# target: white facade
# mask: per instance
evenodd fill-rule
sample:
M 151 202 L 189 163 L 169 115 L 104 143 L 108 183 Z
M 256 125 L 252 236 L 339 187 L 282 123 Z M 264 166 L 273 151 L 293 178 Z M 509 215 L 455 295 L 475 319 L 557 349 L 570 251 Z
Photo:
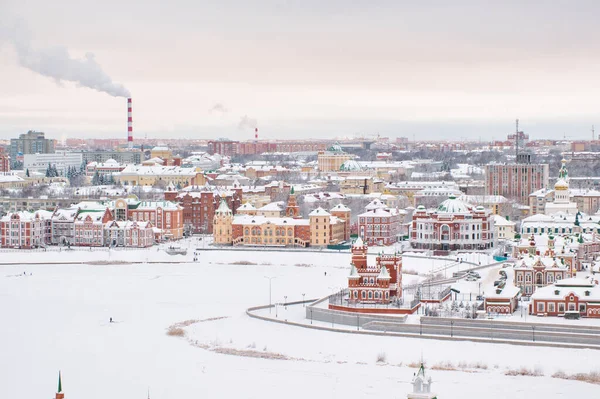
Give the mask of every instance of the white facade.
M 494 215 L 494 226 L 496 239 L 501 240 L 513 240 L 515 235 L 515 222 L 510 221 L 503 217 L 498 215 Z
M 38 173 L 45 174 L 49 164 L 55 166 L 60 176 L 65 176 L 66 170 L 70 167 L 75 167 L 78 171 L 81 166 L 83 159 L 82 153 L 69 152 L 65 151 L 56 151 L 58 152 L 46 154 L 24 154 L 24 168 L 25 170 L 29 169 L 30 173 L 36 172 Z

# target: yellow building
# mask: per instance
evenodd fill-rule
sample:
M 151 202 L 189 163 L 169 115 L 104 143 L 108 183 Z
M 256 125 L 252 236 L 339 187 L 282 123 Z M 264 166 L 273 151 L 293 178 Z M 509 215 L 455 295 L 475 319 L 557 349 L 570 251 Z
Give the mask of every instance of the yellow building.
M 326 151 L 319 151 L 317 155 L 318 167 L 321 172 L 326 172 L 339 171 L 342 165 L 345 162 L 351 159 L 353 159 L 353 155 L 344 153 L 339 145 L 334 145 Z
M 324 208 L 319 207 L 311 212 L 309 215 L 310 235 L 310 246 L 325 246 L 329 244 L 331 239 L 330 232 L 331 214 L 323 209 Z
M 224 244 L 232 244 L 232 228 L 233 214 L 231 210 L 228 206 L 225 200 L 222 199 L 218 208 L 215 213 L 213 221 L 214 225 L 213 227 L 214 243 L 223 245 Z
M 341 194 L 370 194 L 374 192 L 380 192 L 384 191 L 385 187 L 385 182 L 378 178 L 371 176 L 347 176 L 344 181 L 339 184 Z
M 140 165 L 129 165 L 120 172 L 112 174 L 115 181 L 124 185 L 137 186 L 147 186 L 162 185 L 166 187 L 170 185 L 184 187 L 191 185 L 204 185 L 206 181 L 204 176 L 199 168 L 184 168 L 177 166 L 164 166 L 154 165 L 150 166 Z
M 151 149 L 151 158 L 159 158 L 165 161 L 164 165 L 168 165 L 172 163 L 172 161 L 173 157 L 172 152 L 168 147 L 162 147 L 158 146 Z
M 495 214 L 494 219 L 494 223 L 495 235 L 498 240 L 513 240 L 515 236 L 515 222 L 510 221 L 503 217 Z

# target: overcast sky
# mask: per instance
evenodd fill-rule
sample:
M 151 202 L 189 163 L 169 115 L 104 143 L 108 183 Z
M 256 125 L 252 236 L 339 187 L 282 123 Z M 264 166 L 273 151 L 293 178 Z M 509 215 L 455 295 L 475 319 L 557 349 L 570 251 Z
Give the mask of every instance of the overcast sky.
M 101 2 L 84 0 L 0 0 L 0 137 L 7 138 L 29 129 L 42 130 L 54 137 L 126 136 L 126 99 L 44 76 L 27 68 L 18 50 L 25 39 L 28 53 L 64 54 L 63 46 L 73 59 L 81 60 L 90 52 L 105 74 L 131 92 L 133 100 L 134 136 L 211 138 L 215 137 L 252 138 L 255 123 L 262 138 L 336 137 L 377 134 L 425 139 L 502 138 L 514 129 L 515 117 L 533 138 L 591 138 L 591 124 L 600 125 L 599 1 L 501 1 L 489 6 L 487 1 L 367 1 L 311 0 L 291 1 L 107 0 Z M 40 67 L 47 72 L 45 60 Z M 52 71 L 63 67 L 59 62 Z

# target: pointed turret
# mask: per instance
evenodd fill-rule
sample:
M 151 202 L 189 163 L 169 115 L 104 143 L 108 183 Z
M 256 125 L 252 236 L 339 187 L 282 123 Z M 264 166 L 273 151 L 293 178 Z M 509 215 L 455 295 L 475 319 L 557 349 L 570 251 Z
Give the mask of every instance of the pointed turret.
M 382 266 L 380 270 L 380 272 L 377 278 L 379 280 L 387 280 L 391 279 L 391 277 L 388 270 L 386 266 Z
M 425 363 L 421 362 L 420 367 L 418 371 L 415 375 L 412 382 L 413 386 L 413 392 L 408 394 L 407 397 L 409 399 L 436 399 L 436 394 L 431 392 L 432 381 L 431 377 L 427 378 L 426 376 L 424 364 Z
M 215 214 L 220 215 L 231 215 L 232 213 L 231 209 L 230 209 L 225 200 L 226 199 L 221 199 L 220 204 Z
M 64 394 L 62 391 L 62 382 L 61 373 L 59 370 L 58 382 L 58 386 L 57 391 L 55 397 L 55 399 L 64 399 Z
M 355 241 L 352 246 L 358 248 L 363 247 L 364 245 L 362 238 L 359 235 L 358 237 Z
M 356 267 L 354 264 L 352 264 L 350 274 L 348 278 L 351 279 L 360 279 L 360 276 Z

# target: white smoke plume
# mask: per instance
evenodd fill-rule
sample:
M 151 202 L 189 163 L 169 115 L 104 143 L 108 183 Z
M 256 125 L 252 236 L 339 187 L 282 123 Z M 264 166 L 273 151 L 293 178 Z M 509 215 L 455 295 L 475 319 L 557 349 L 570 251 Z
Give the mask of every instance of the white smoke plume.
M 243 130 L 241 129 L 246 129 L 248 128 L 253 129 L 257 128 L 258 124 L 257 120 L 253 118 L 251 118 L 246 115 L 244 115 L 244 116 L 240 118 L 240 120 L 238 124 L 238 129 Z
M 56 46 L 45 48 L 34 48 L 30 36 L 22 22 L 8 24 L 0 22 L 0 38 L 12 44 L 15 49 L 20 65 L 41 75 L 54 79 L 56 83 L 60 84 L 65 81 L 72 82 L 79 86 L 93 89 L 117 97 L 129 97 L 130 93 L 123 85 L 114 82 L 96 61 L 93 53 L 86 53 L 84 58 L 77 59 L 71 56 L 67 48 L 60 46 Z
M 221 103 L 215 103 L 209 110 L 209 114 L 219 113 L 222 114 L 228 113 L 230 111 Z

